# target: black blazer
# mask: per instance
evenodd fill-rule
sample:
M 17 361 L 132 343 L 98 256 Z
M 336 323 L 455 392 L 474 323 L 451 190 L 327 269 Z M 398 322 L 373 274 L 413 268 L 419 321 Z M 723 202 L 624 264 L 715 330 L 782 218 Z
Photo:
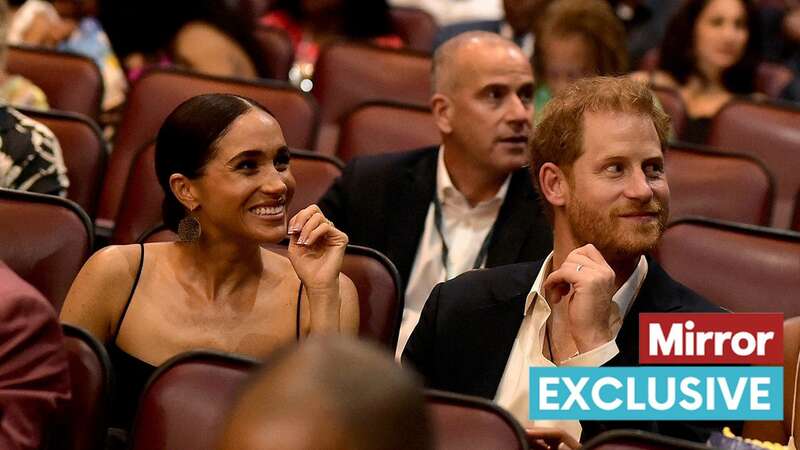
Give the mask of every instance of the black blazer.
M 435 194 L 438 147 L 430 147 L 421 150 L 356 158 L 349 163 L 340 177 L 318 203 L 324 214 L 349 236 L 350 243 L 370 247 L 384 253 L 397 267 L 405 286 L 407 282 L 423 231 L 426 214 Z M 533 261 L 545 257 L 552 248 L 552 233 L 548 222 L 541 210 L 538 197 L 531 184 L 527 169 L 523 168 L 513 173 L 507 194 L 499 212 L 494 233 L 490 242 L 486 266 L 491 267 L 525 261 Z
M 543 260 L 533 263 L 524 263 L 489 269 L 471 271 L 435 287 L 425 305 L 419 322 L 411 336 L 403 354 L 403 363 L 417 369 L 424 378 L 429 388 L 494 399 L 515 339 L 522 321 L 526 298 L 543 264 Z M 648 272 L 639 293 L 625 319 L 616 339 L 620 352 L 606 366 L 638 366 L 638 314 L 645 312 L 720 312 L 724 311 L 672 279 L 656 262 L 648 258 Z M 640 429 L 697 441 L 705 441 L 711 430 L 721 430 L 721 425 L 710 422 L 699 422 L 692 425 L 680 422 L 612 422 L 582 421 L 582 442 L 607 429 L 628 428 Z

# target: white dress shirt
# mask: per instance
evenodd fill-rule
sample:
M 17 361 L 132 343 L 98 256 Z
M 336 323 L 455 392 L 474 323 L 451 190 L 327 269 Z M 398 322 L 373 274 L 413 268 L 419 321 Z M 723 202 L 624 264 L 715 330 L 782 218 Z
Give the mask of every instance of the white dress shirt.
M 418 246 L 405 293 L 405 304 L 396 353 L 396 357 L 399 361 L 404 348 L 419 319 L 422 309 L 434 286 L 439 283 L 472 269 L 482 244 L 492 228 L 508 190 L 510 174 L 494 197 L 472 207 L 464 196 L 453 184 L 444 163 L 444 146 L 439 149 L 436 173 L 436 195 L 441 205 L 442 213 L 442 227 L 448 249 L 447 269 L 442 262 L 442 241 L 434 221 L 434 205 L 431 201 L 425 220 L 424 230 Z M 481 268 L 485 263 L 485 256 L 480 263 Z
M 555 367 L 555 364 L 543 356 L 547 321 L 551 313 L 551 309 L 544 297 L 543 284 L 552 269 L 552 252 L 545 261 L 527 297 L 524 312 L 524 317 L 515 340 L 495 397 L 495 402 L 506 409 L 526 428 L 534 427 L 556 427 L 564 430 L 578 441 L 582 430 L 579 420 L 529 420 L 529 367 Z M 642 255 L 635 270 L 612 298 L 614 305 L 609 323 L 615 339 L 624 318 L 631 306 L 647 274 L 648 268 L 646 258 Z M 603 365 L 620 352 L 614 339 L 584 354 L 579 354 L 560 362 L 558 366 L 572 366 L 595 367 Z
M 498 20 L 504 16 L 504 10 L 501 0 L 389 0 L 389 4 L 394 7 L 415 7 L 426 11 L 433 16 L 439 26 L 443 26 L 459 22 L 479 20 Z

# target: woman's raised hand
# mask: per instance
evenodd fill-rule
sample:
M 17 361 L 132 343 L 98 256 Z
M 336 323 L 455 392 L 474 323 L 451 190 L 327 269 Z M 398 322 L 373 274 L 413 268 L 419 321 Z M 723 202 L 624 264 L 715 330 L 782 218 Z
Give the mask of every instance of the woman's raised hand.
M 296 214 L 288 223 L 288 231 L 290 238 L 288 256 L 298 276 L 309 291 L 335 289 L 338 294 L 338 282 L 344 254 L 348 239 L 346 234 L 335 228 L 334 224 L 325 217 L 317 205 L 310 205 Z

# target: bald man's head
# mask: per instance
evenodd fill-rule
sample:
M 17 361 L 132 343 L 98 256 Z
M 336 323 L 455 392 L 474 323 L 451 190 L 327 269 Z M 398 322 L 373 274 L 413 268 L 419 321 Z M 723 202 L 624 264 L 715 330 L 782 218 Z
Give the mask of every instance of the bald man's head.
M 495 33 L 480 31 L 472 31 L 459 34 L 443 43 L 436 51 L 433 58 L 431 81 L 432 85 L 432 93 L 449 94 L 457 85 L 460 74 L 477 52 L 483 52 L 495 50 L 499 48 L 505 48 L 511 53 L 518 53 L 522 59 L 527 60 L 522 51 L 514 42 Z
M 389 354 L 375 346 L 351 339 L 336 337 L 310 338 L 300 346 L 279 352 L 248 383 L 232 411 L 220 450 L 322 449 L 326 450 L 382 448 L 388 445 L 394 448 L 431 448 L 431 433 L 425 409 L 421 386 L 413 375 L 396 365 Z

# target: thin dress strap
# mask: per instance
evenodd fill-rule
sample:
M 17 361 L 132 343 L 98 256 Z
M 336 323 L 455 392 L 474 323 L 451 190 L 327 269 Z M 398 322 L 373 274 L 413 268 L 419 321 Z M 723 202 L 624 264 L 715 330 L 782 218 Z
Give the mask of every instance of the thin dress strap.
M 299 287 L 296 310 L 296 341 L 300 342 L 301 326 L 301 304 L 303 285 L 302 280 Z
M 140 260 L 138 268 L 133 285 L 132 285 L 130 293 L 124 309 L 117 323 L 116 329 L 113 335 L 112 341 L 115 341 L 120 329 L 130 304 L 139 281 L 143 266 L 144 254 L 144 247 L 142 243 L 140 243 Z

